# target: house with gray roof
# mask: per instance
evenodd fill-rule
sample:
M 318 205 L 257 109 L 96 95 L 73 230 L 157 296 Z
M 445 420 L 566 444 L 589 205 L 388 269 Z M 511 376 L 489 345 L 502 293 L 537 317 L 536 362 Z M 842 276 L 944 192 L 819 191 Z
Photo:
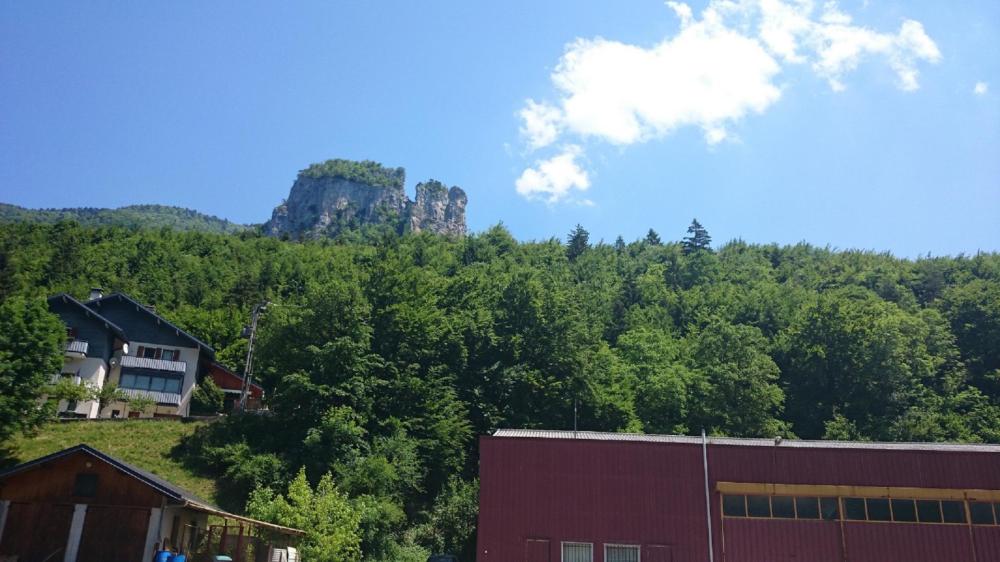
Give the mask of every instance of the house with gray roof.
M 204 377 L 216 354 L 213 348 L 156 313 L 153 307 L 145 305 L 122 293 L 105 294 L 95 288 L 85 303 L 65 294 L 57 295 L 49 299 L 50 310 L 59 316 L 67 326 L 67 342 L 62 376 L 74 377 L 75 382 L 99 387 L 114 382 L 128 398 L 144 397 L 152 399 L 156 406 L 145 411 L 130 411 L 126 402 L 109 403 L 101 411 L 97 402 L 59 403 L 60 414 L 67 417 L 137 417 L 186 416 L 190 414 L 190 401 L 196 383 Z

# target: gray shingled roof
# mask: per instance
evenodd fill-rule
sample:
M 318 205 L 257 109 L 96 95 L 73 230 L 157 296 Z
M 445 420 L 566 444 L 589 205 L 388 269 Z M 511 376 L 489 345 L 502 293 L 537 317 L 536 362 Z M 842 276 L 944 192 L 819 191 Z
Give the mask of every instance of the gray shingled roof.
M 129 341 L 123 329 L 118 326 L 114 323 L 83 303 L 66 293 L 60 293 L 46 299 L 49 303 L 58 300 L 71 304 L 80 308 L 86 314 L 105 324 L 107 328 L 115 334 L 120 339 L 124 341 Z
M 100 298 L 87 301 L 84 305 L 91 310 L 95 310 L 92 305 L 100 306 L 101 303 L 112 299 L 118 299 L 127 301 L 135 305 L 137 309 L 144 312 L 160 322 L 175 330 L 177 334 L 182 336 L 190 340 L 214 357 L 215 351 L 211 346 L 180 328 L 167 320 L 144 305 L 136 301 L 124 293 L 117 292 Z

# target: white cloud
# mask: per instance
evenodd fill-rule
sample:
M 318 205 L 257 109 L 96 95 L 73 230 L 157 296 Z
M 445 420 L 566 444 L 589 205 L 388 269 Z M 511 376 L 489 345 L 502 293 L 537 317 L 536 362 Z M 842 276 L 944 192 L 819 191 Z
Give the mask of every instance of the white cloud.
M 589 174 L 579 166 L 576 161 L 582 154 L 582 149 L 575 145 L 569 145 L 563 149 L 561 153 L 549 159 L 536 162 L 535 167 L 526 169 L 516 181 L 516 189 L 519 194 L 531 200 L 538 200 L 550 203 L 555 203 L 568 198 L 573 190 L 586 191 L 590 185 Z
M 521 134 L 526 138 L 529 145 L 532 149 L 540 148 L 548 145 L 555 141 L 559 134 L 559 129 L 562 113 L 559 109 L 546 103 L 538 103 L 533 100 L 528 99 L 524 108 L 519 113 L 522 120 Z
M 973 93 L 977 95 L 985 95 L 988 91 L 988 84 L 984 82 L 980 81 L 975 84 L 973 89 Z
M 517 181 L 518 192 L 529 198 L 555 202 L 567 198 L 570 189 L 589 186 L 588 174 L 575 163 L 583 154 L 577 143 L 583 140 L 597 140 L 623 146 L 662 137 L 682 127 L 699 127 L 709 145 L 732 140 L 731 126 L 748 115 L 763 113 L 783 96 L 777 77 L 789 66 L 803 66 L 825 80 L 835 92 L 846 89 L 845 77 L 867 59 L 880 58 L 895 75 L 898 88 L 907 91 L 919 89 L 918 63 L 939 61 L 942 55 L 919 21 L 904 20 L 896 33 L 879 32 L 859 25 L 832 0 L 817 6 L 813 0 L 711 0 L 697 18 L 688 4 L 676 1 L 665 2 L 680 20 L 680 31 L 652 46 L 639 46 L 602 38 L 578 39 L 569 44 L 550 77 L 555 89 L 555 101 L 528 100 L 520 112 L 521 130 L 529 149 L 536 150 L 561 142 L 571 142 L 573 147 L 526 170 Z M 562 166 L 562 175 L 542 171 L 544 166 Z M 581 180 L 579 184 L 567 183 L 567 176 Z

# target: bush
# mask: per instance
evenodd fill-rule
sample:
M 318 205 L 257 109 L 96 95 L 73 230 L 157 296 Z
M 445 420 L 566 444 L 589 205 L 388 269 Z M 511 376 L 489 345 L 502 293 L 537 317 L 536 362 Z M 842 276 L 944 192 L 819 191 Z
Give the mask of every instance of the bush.
M 223 410 L 224 402 L 224 393 L 214 382 L 211 378 L 206 377 L 201 383 L 197 385 L 192 395 L 191 406 L 192 413 L 207 415 L 218 413 Z

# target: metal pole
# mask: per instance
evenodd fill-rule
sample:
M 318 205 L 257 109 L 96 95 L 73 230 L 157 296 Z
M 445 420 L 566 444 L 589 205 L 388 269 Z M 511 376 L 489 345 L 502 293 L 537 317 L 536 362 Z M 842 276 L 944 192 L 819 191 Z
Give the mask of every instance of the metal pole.
M 712 520 L 710 494 L 707 449 L 707 437 L 704 428 L 702 428 L 703 459 L 704 473 L 704 483 L 706 507 L 708 538 L 708 546 L 709 562 L 714 562 L 714 552 L 712 528 Z
M 248 343 L 248 348 L 244 372 L 243 382 L 240 397 L 240 411 L 245 412 L 252 374 L 252 360 L 256 329 L 260 312 L 267 305 L 265 303 L 255 305 L 252 311 L 250 331 Z
M 574 435 L 577 431 L 578 427 L 577 414 L 578 398 L 574 396 Z

